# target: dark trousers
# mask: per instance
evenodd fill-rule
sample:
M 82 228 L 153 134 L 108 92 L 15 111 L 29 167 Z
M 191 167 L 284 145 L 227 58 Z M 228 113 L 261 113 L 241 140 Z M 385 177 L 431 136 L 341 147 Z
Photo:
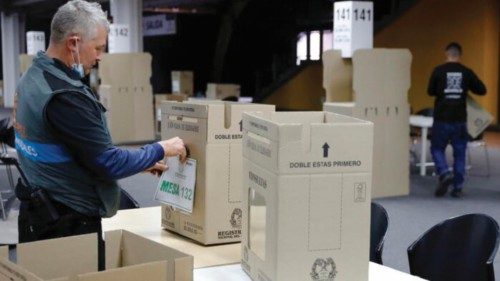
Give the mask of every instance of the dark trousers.
M 59 213 L 60 217 L 56 222 L 48 222 L 47 218 L 40 216 L 42 212 L 38 211 L 30 202 L 25 201 L 21 201 L 20 210 L 18 220 L 19 243 L 27 242 L 78 235 L 93 233 L 98 233 L 98 266 L 100 271 L 105 269 L 105 261 L 104 242 L 102 238 L 102 226 L 100 217 L 90 217 L 83 215 L 60 203 L 52 201 L 54 206 Z
M 434 122 L 432 129 L 431 148 L 431 152 L 436 169 L 437 172 L 440 176 L 448 171 L 448 165 L 446 159 L 445 150 L 448 144 L 451 144 L 453 151 L 453 160 L 454 158 L 453 169 L 454 177 L 453 184 L 455 188 L 461 189 L 463 186 L 465 171 L 465 162 L 468 137 L 467 128 L 465 123 L 456 123 Z

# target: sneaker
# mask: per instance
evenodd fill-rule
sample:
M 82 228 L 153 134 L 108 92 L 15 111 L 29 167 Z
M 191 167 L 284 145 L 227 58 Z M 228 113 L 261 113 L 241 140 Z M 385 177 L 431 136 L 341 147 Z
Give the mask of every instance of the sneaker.
M 464 195 L 462 191 L 462 189 L 456 188 L 455 188 L 452 190 L 450 195 L 455 198 L 462 198 Z
M 448 187 L 452 184 L 453 180 L 453 174 L 450 172 L 446 172 L 439 177 L 439 182 L 438 186 L 435 191 L 435 196 L 437 197 L 441 197 L 447 193 L 448 189 Z

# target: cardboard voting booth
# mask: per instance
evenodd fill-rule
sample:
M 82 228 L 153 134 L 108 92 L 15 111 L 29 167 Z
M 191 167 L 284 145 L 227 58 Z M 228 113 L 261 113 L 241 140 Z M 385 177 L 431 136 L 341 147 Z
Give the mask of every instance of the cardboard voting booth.
M 157 281 L 191 281 L 193 277 L 193 257 L 171 248 L 124 230 L 105 232 L 106 252 L 106 271 L 97 272 L 97 234 L 91 234 L 17 244 L 17 263 L 12 262 L 0 255 L 0 280 L 6 280 L 19 281 L 23 280 L 36 281 L 54 280 L 63 281 L 74 281 L 78 280 L 95 281 L 107 280 L 126 281 L 144 280 Z
M 412 56 L 408 50 L 402 49 L 369 49 L 355 51 L 352 60 L 343 59 L 340 52 L 336 50 L 326 51 L 323 55 L 323 85 L 326 91 L 326 101 L 323 110 L 346 115 L 374 122 L 374 160 L 372 197 L 400 196 L 409 194 L 409 140 L 409 105 L 407 99 L 407 94 L 410 87 L 410 72 Z
M 152 89 L 150 85 L 136 86 L 117 86 L 101 85 L 99 88 L 99 94 L 101 103 L 106 109 L 107 126 L 108 126 L 113 142 L 118 144 L 135 142 L 150 141 L 155 139 L 153 115 L 153 107 L 152 109 L 153 100 Z
M 483 108 L 471 97 L 467 97 L 467 103 L 466 107 L 467 113 L 467 128 L 469 135 L 473 138 L 477 137 L 489 126 L 494 119 L 492 115 Z
M 124 54 L 107 54 L 103 55 L 99 65 L 98 75 L 101 83 L 98 90 L 101 102 L 107 110 L 106 115 L 109 130 L 114 143 L 128 143 L 150 141 L 155 139 L 153 100 L 153 93 L 150 81 L 151 73 L 151 55 L 147 53 L 132 53 Z
M 209 99 L 217 99 L 221 100 L 230 97 L 239 97 L 241 93 L 240 85 L 234 84 L 222 84 L 208 83 L 207 85 L 206 96 Z
M 171 73 L 172 93 L 177 94 L 182 94 L 188 96 L 193 96 L 194 91 L 193 72 L 191 71 L 172 71 Z
M 241 222 L 242 212 L 241 208 L 242 176 L 242 114 L 246 111 L 256 111 L 269 112 L 274 111 L 274 105 L 248 104 L 242 104 L 217 101 L 168 102 L 162 102 L 162 127 L 161 131 L 162 139 L 167 139 L 178 136 L 183 139 L 190 152 L 190 158 L 197 160 L 196 180 L 193 210 L 192 214 L 186 214 L 165 205 L 162 208 L 162 227 L 175 232 L 204 244 L 216 244 L 234 242 L 239 242 L 241 238 Z
M 34 58 L 35 58 L 35 55 L 21 54 L 19 55 L 20 69 L 20 73 L 22 74 L 28 70 L 32 63 Z
M 285 280 L 347 280 L 368 281 L 368 273 L 370 234 L 370 217 L 373 139 L 373 123 L 341 115 L 325 112 L 277 112 L 273 113 L 244 113 L 243 118 L 243 190 L 242 267 L 254 280 L 280 281 Z

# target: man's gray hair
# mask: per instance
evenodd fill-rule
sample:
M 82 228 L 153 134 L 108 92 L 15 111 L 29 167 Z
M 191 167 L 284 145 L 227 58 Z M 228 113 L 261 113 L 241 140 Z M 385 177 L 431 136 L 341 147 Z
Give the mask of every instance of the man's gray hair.
M 71 0 L 59 8 L 52 20 L 51 25 L 51 34 L 50 38 L 51 42 L 58 43 L 62 42 L 69 34 L 75 33 L 79 34 L 83 37 L 82 40 L 91 39 L 95 38 L 98 26 L 103 26 L 109 33 L 109 22 L 106 14 L 102 9 L 100 3 L 92 3 L 82 0 Z

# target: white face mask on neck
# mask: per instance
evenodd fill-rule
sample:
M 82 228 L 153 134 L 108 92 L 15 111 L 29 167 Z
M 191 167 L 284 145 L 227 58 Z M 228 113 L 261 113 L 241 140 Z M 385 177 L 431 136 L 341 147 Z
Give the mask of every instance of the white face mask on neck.
M 80 60 L 78 46 L 78 37 L 75 37 L 75 45 L 76 49 L 77 59 L 79 63 L 77 63 L 73 54 L 72 55 L 74 62 L 71 66 L 71 70 L 76 73 L 79 77 L 81 80 L 85 75 L 83 66 L 84 65 L 80 63 Z

